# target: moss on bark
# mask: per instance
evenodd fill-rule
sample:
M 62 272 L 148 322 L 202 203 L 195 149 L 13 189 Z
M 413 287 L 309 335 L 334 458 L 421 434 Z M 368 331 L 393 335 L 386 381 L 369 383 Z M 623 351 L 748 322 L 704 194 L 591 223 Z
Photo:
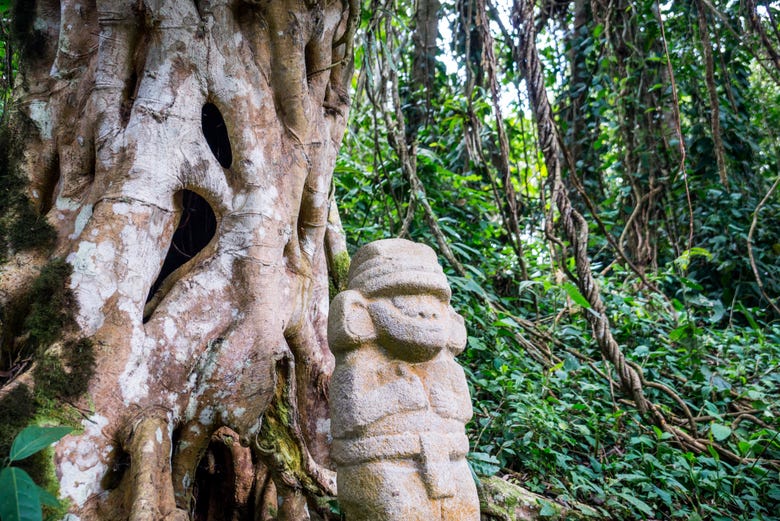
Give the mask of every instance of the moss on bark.
M 534 493 L 506 480 L 496 476 L 481 478 L 478 484 L 478 489 L 480 500 L 481 517 L 483 521 L 531 521 L 544 519 L 549 520 L 578 520 L 595 519 L 600 517 L 596 511 L 586 505 L 575 502 L 570 502 L 565 505 L 554 500 Z
M 20 298 L 6 306 L 2 311 L 3 334 L 2 343 L 3 358 L 12 364 L 16 361 L 43 356 L 46 349 L 61 337 L 62 333 L 75 327 L 75 300 L 67 284 L 72 268 L 64 260 L 55 258 L 43 267 L 27 293 Z M 11 368 L 0 366 L 0 369 L 8 370 Z M 76 348 L 83 349 L 83 346 L 70 346 Z
M 293 419 L 294 411 L 290 399 L 291 392 L 288 376 L 284 371 L 277 371 L 278 378 L 274 398 L 264 413 L 263 422 L 256 446 L 263 458 L 279 476 L 283 476 L 283 480 L 292 483 L 299 482 L 303 487 L 315 488 L 304 468 L 303 455 L 293 433 L 294 428 Z
M 331 271 L 329 279 L 329 295 L 332 300 L 339 292 L 346 290 L 349 269 L 351 261 L 350 254 L 346 251 L 341 251 L 332 256 L 332 262 Z
M 22 360 L 32 360 L 33 390 L 23 383 L 18 385 L 0 399 L 0 460 L 8 456 L 12 441 L 23 428 L 31 424 L 48 425 L 68 425 L 79 428 L 82 415 L 71 403 L 86 392 L 88 383 L 94 371 L 95 360 L 92 341 L 88 339 L 62 339 L 76 329 L 75 319 L 76 304 L 68 285 L 71 267 L 61 259 L 54 259 L 43 268 L 26 295 L 15 303 L 14 310 L 3 310 L 4 335 L 2 349 L 3 359 L 16 363 Z M 52 460 L 53 452 L 48 449 L 18 463 L 38 484 L 56 496 L 59 485 Z M 63 504 L 59 509 L 49 509 L 50 515 L 64 514 L 68 508 Z
M 23 153 L 25 139 L 35 131 L 33 123 L 20 115 L 14 121 L 14 126 L 6 126 L 0 129 L 0 191 L 0 263 L 6 261 L 10 252 L 36 248 L 52 248 L 56 239 L 56 232 L 44 217 L 38 213 L 26 194 L 27 182 L 20 170 L 19 166 Z

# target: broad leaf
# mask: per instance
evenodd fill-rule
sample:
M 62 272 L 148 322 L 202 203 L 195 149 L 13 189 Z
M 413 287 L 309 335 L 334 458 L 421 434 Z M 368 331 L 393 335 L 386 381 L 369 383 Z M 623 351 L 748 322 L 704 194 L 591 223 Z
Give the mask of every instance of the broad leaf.
M 581 293 L 577 287 L 573 284 L 569 282 L 565 282 L 563 286 L 570 298 L 576 303 L 582 307 L 587 309 L 591 307 L 588 301 Z
M 653 509 L 645 502 L 633 496 L 631 490 L 626 492 L 618 492 L 617 495 L 621 497 L 630 503 L 636 508 L 649 517 L 653 517 L 654 513 Z
M 491 476 L 496 474 L 501 469 L 499 460 L 494 456 L 490 454 L 479 452 L 470 452 L 467 457 L 469 462 L 473 468 L 474 472 L 479 475 L 486 476 Z
M 36 453 L 52 444 L 71 432 L 73 429 L 69 427 L 50 427 L 28 426 L 18 434 L 13 443 L 9 456 L 11 461 L 18 461 L 26 458 Z
M 539 517 L 550 517 L 554 516 L 559 513 L 559 509 L 556 509 L 549 501 L 544 501 L 541 508 L 539 512 Z
M 0 470 L 0 518 L 4 521 L 42 521 L 42 515 L 39 497 L 38 487 L 24 470 L 14 467 L 7 467 Z
M 711 426 L 711 432 L 714 439 L 718 441 L 722 441 L 729 437 L 732 432 L 731 428 L 725 425 L 713 423 Z

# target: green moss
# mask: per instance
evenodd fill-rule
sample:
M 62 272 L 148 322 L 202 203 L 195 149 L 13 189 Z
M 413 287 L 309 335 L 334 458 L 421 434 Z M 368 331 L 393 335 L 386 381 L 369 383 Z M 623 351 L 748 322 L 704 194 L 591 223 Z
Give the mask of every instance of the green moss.
M 277 472 L 300 484 L 304 489 L 317 492 L 317 486 L 313 481 L 304 468 L 302 451 L 293 434 L 294 409 L 291 404 L 292 387 L 290 378 L 295 378 L 289 374 L 281 367 L 277 372 L 277 381 L 274 398 L 265 411 L 259 437 L 257 442 L 262 456 Z
M 55 258 L 44 266 L 26 294 L 2 310 L 3 333 L 2 346 L 3 359 L 12 361 L 24 359 L 36 355 L 43 355 L 43 350 L 59 338 L 64 330 L 75 326 L 73 315 L 76 304 L 73 296 L 67 284 L 72 268 L 64 260 Z M 0 365 L 0 369 L 11 369 Z
M 52 448 L 47 448 L 19 462 L 14 463 L 14 466 L 21 468 L 27 472 L 36 484 L 45 489 L 56 498 L 59 485 L 53 460 L 54 452 Z M 62 514 L 55 519 L 60 519 L 67 513 L 66 509 L 60 508 L 55 509 L 47 507 L 47 513 L 57 512 Z
M 39 362 L 33 379 L 38 380 L 51 366 L 51 357 L 44 356 L 45 350 L 58 339 L 66 328 L 73 326 L 74 300 L 66 284 L 72 268 L 60 259 L 54 259 L 44 267 L 25 295 L 3 309 L 0 318 L 2 325 L 0 352 L 4 363 L 15 364 L 22 360 L 32 358 Z M 50 377 L 57 381 L 55 386 L 46 381 L 41 385 L 36 381 L 34 394 L 24 385 L 17 386 L 0 403 L 0 458 L 8 456 L 12 439 L 27 425 L 49 423 L 77 425 L 79 418 L 71 407 L 63 407 L 57 396 L 73 398 L 84 391 L 90 369 L 95 359 L 83 343 L 74 341 L 64 346 L 63 358 L 69 369 L 53 372 Z M 15 128 L 5 127 L 0 130 L 0 232 L 0 261 L 12 250 L 52 246 L 55 239 L 55 231 L 34 209 L 25 192 L 26 184 L 17 166 L 24 149 L 24 137 L 32 131 L 31 122 L 19 117 Z M 37 454 L 19 463 L 20 467 L 27 471 L 36 482 L 51 492 L 56 492 L 57 483 L 50 451 Z M 84 353 L 82 365 L 79 353 Z M 11 369 L 0 365 L 0 370 Z
M 32 285 L 28 297 L 28 311 L 23 322 L 22 330 L 27 339 L 27 349 L 35 352 L 37 363 L 33 373 L 36 399 L 42 404 L 47 400 L 74 400 L 87 391 L 88 382 L 94 371 L 95 358 L 92 340 L 83 338 L 63 341 L 59 352 L 52 352 L 49 348 L 67 332 L 75 329 L 76 325 L 73 317 L 76 309 L 75 299 L 67 283 L 73 268 L 62 259 L 53 259 L 42 270 Z
M 34 392 L 20 384 L 0 401 L 0 459 L 8 455 L 12 441 L 23 428 L 30 424 L 79 426 L 82 414 L 74 407 L 67 404 L 87 392 L 88 384 L 94 372 L 95 357 L 92 341 L 84 338 L 63 340 L 63 336 L 72 335 L 76 328 L 74 315 L 77 310 L 74 297 L 68 286 L 71 267 L 61 259 L 54 259 L 43 268 L 25 296 L 17 300 L 13 311 L 5 310 L 3 316 L 5 357 L 13 361 L 32 356 L 36 360 L 33 372 Z M 53 465 L 53 454 L 50 449 L 19 462 L 19 466 L 28 472 L 37 483 L 56 495 L 58 484 Z M 49 509 L 48 514 L 61 517 L 65 512 L 65 505 L 58 509 Z M 55 349 L 54 344 L 59 341 L 60 345 Z
M 75 429 L 81 429 L 80 423 L 83 418 L 81 411 L 72 406 L 58 397 L 53 397 L 36 391 L 33 395 L 36 411 L 35 417 L 31 423 L 38 425 L 63 425 L 72 427 Z
M 12 225 L 8 231 L 8 240 L 13 249 L 19 251 L 39 247 L 44 247 L 49 248 L 53 246 L 56 240 L 56 232 L 46 219 L 35 210 L 30 202 L 26 200 L 24 203 L 19 205 Z
M 272 453 L 277 467 L 283 468 L 287 472 L 297 477 L 304 476 L 301 451 L 292 435 L 289 410 L 278 400 L 271 403 L 265 413 L 261 430 L 260 441 L 262 449 L 267 453 Z
M 35 132 L 33 123 L 20 115 L 12 127 L 7 126 L 0 129 L 0 191 L 0 263 L 8 256 L 10 250 L 16 251 L 34 248 L 52 248 L 56 239 L 56 232 L 46 219 L 35 210 L 25 191 L 27 183 L 19 169 L 19 161 L 23 155 L 25 138 Z
M 67 410 L 50 400 L 49 406 L 42 406 L 41 403 L 25 385 L 20 385 L 11 391 L 0 403 L 0 461 L 9 456 L 12 441 L 21 430 L 31 424 L 47 425 L 52 424 L 76 424 L 80 417 L 75 410 L 70 411 L 69 421 L 62 421 L 63 414 Z M 53 462 L 53 452 L 50 448 L 13 464 L 28 473 L 37 484 L 56 496 L 59 485 Z M 61 519 L 67 511 L 67 504 L 63 501 L 59 508 L 45 507 L 44 512 L 46 518 Z M 57 413 L 59 417 L 55 418 L 42 413 Z
M 36 412 L 36 408 L 32 394 L 26 386 L 21 385 L 10 391 L 3 400 L 0 400 L 0 460 L 8 456 L 10 452 L 11 444 L 15 436 L 26 426 L 32 422 Z
M 34 375 L 36 395 L 40 395 L 41 399 L 54 399 L 73 400 L 86 392 L 89 379 L 94 369 L 94 354 L 91 341 L 87 339 L 81 339 L 77 341 L 69 341 L 64 344 L 63 351 L 59 357 L 47 353 L 42 355 L 35 366 Z
M 329 281 L 329 292 L 331 300 L 339 292 L 347 289 L 348 274 L 351 262 L 351 259 L 347 251 L 342 251 L 333 256 L 330 276 Z
M 339 282 L 340 286 L 344 286 L 342 290 L 346 288 L 346 283 L 351 262 L 351 259 L 347 251 L 342 251 L 334 256 L 334 269 L 337 275 L 337 279 Z
M 531 492 L 497 476 L 483 477 L 478 481 L 478 491 L 480 503 L 480 509 L 484 519 L 524 519 L 532 517 L 553 520 L 575 520 L 594 519 L 602 517 L 597 511 L 586 505 L 573 501 L 567 505 L 560 504 L 552 500 Z
M 322 511 L 328 511 L 333 514 L 337 516 L 343 516 L 340 505 L 337 498 L 332 496 L 324 495 L 326 496 L 317 496 L 315 499 L 318 506 Z
M 42 268 L 40 274 L 33 283 L 29 295 L 30 306 L 28 314 L 24 321 L 24 330 L 29 333 L 31 341 L 38 347 L 49 345 L 59 337 L 64 328 L 74 325 L 73 312 L 75 305 L 75 301 L 71 291 L 66 285 L 73 268 L 62 259 L 55 258 Z

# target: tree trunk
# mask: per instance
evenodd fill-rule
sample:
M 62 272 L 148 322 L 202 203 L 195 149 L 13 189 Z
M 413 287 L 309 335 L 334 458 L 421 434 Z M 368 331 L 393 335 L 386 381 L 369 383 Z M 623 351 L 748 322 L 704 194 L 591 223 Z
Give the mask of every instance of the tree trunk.
M 286 500 L 279 518 L 300 519 L 308 516 L 302 493 L 335 493 L 327 452 L 327 384 L 333 363 L 324 335 L 329 301 L 325 241 L 332 171 L 345 127 L 352 62 L 351 42 L 358 8 L 355 2 L 278 2 L 146 0 L 97 2 L 38 0 L 33 13 L 19 7 L 14 15 L 18 40 L 25 42 L 10 126 L 16 161 L 6 170 L 27 184 L 22 190 L 57 233 L 53 245 L 20 243 L 10 231 L 3 236 L 7 254 L 0 281 L 4 354 L 11 354 L 0 398 L 7 398 L 24 386 L 32 388 L 39 419 L 51 413 L 50 397 L 58 398 L 61 411 L 77 411 L 81 429 L 55 446 L 55 470 L 70 512 L 82 519 L 260 519 L 265 468 Z M 28 289 L 56 258 L 66 259 L 72 270 L 63 294 L 74 306 L 52 342 L 30 330 L 38 305 Z M 80 373 L 85 392 L 63 403 L 64 389 L 47 394 L 41 378 L 41 355 L 64 369 L 65 380 Z M 30 338 L 39 339 L 35 367 L 17 376 L 24 357 L 19 354 Z M 233 494 L 232 507 L 212 508 L 215 484 Z M 72 348 L 79 344 L 94 364 L 77 373 Z M 40 219 L 7 225 L 29 231 Z M 25 204 L 10 209 L 18 222 Z
M 431 101 L 435 94 L 436 61 L 439 13 L 441 6 L 440 0 L 418 0 L 416 12 L 414 18 L 414 27 L 412 38 L 414 45 L 410 85 L 412 105 L 408 112 L 408 131 L 415 138 L 421 126 L 427 125 L 431 114 L 432 105 Z
M 612 27 L 608 34 L 608 40 L 616 58 L 612 74 L 623 79 L 620 97 L 623 101 L 620 119 L 619 135 L 622 142 L 622 175 L 630 189 L 619 206 L 621 222 L 625 223 L 617 243 L 641 274 L 656 270 L 659 240 L 663 235 L 664 198 L 668 195 L 669 181 L 674 169 L 673 160 L 674 152 L 668 140 L 673 133 L 673 118 L 665 88 L 672 82 L 664 63 L 651 62 L 647 56 L 664 56 L 664 50 L 660 35 L 648 35 L 643 28 L 658 25 L 660 14 L 655 6 L 636 14 L 629 12 L 631 3 L 619 0 L 613 9 L 600 9 L 597 14 L 606 26 Z

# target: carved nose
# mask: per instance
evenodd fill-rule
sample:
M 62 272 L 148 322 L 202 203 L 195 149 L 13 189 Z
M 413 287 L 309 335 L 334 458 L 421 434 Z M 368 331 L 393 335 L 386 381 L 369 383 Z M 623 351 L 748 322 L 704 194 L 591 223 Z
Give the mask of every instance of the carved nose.
M 423 318 L 431 318 L 435 319 L 438 318 L 438 313 L 434 311 L 419 311 L 419 316 Z

